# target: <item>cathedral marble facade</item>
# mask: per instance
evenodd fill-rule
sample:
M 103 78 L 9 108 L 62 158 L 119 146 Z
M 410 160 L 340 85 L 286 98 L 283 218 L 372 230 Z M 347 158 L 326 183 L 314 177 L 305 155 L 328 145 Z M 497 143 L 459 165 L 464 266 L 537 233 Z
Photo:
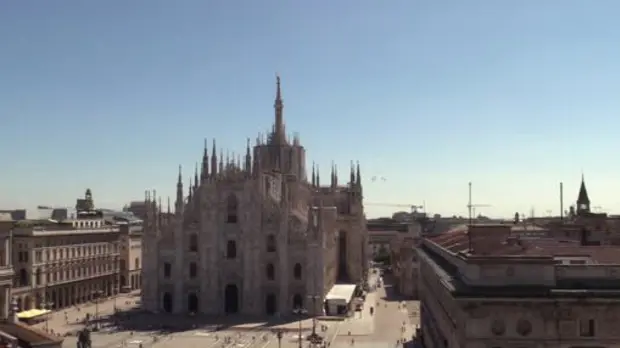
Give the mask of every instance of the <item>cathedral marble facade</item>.
M 322 185 L 318 169 L 313 165 L 308 179 L 304 148 L 297 137 L 287 140 L 283 118 L 283 106 L 278 77 L 273 131 L 263 140 L 259 135 L 252 149 L 248 140 L 244 158 L 223 158 L 222 151 L 218 154 L 214 140 L 210 156 L 205 142 L 201 170 L 197 170 L 185 191 L 180 170 L 174 211 L 164 211 L 155 193 L 147 193 L 145 199 L 147 207 L 143 239 L 142 304 L 149 311 L 177 313 L 268 315 L 291 313 L 294 309 L 302 307 L 312 314 L 322 314 L 325 296 L 335 283 L 361 283 L 366 276 L 368 239 L 362 200 L 361 169 L 352 165 L 347 185 L 338 185 L 338 174 L 333 166 L 328 186 Z

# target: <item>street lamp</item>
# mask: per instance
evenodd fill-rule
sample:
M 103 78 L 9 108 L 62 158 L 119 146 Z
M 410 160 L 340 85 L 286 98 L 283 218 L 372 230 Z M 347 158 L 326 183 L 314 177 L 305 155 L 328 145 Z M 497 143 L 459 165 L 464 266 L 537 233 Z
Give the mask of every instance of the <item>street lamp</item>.
M 49 301 L 44 301 L 42 304 L 43 308 L 50 311 L 53 306 L 53 302 Z M 45 331 L 47 332 L 49 329 L 49 321 L 50 313 L 46 313 L 45 316 Z
M 317 334 L 316 333 L 316 316 L 317 308 L 316 304 L 317 300 L 321 298 L 319 295 L 308 295 L 308 299 L 309 298 L 313 300 L 313 310 L 312 312 L 313 316 L 312 321 L 313 319 L 312 325 L 313 323 L 312 331 L 312 335 L 310 335 L 314 338 Z
M 277 329 L 276 331 L 275 329 L 275 334 L 278 341 L 278 348 L 281 348 L 281 341 L 283 337 L 283 333 L 281 329 Z
M 298 338 L 299 348 L 302 348 L 302 316 L 307 313 L 307 310 L 304 309 L 300 307 L 293 310 L 293 313 L 299 315 L 299 336 Z
M 99 302 L 99 298 L 103 293 L 103 291 L 101 290 L 96 290 L 93 292 L 95 303 L 95 328 L 98 328 L 99 310 L 98 304 Z

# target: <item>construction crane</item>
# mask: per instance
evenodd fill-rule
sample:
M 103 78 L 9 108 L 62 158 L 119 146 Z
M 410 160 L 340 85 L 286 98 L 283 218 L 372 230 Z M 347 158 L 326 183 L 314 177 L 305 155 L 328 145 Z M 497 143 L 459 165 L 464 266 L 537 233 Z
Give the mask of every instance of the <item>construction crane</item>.
M 472 203 L 472 183 L 470 182 L 468 183 L 469 195 L 467 207 L 468 208 L 470 224 L 471 224 L 472 220 L 472 219 L 477 217 L 476 212 L 476 208 L 489 207 L 493 206 L 489 204 L 476 204 Z
M 382 203 L 364 202 L 364 205 L 373 206 L 397 207 L 400 208 L 409 208 L 411 211 L 413 213 L 418 211 L 418 209 L 424 209 L 424 205 L 401 204 L 398 204 Z

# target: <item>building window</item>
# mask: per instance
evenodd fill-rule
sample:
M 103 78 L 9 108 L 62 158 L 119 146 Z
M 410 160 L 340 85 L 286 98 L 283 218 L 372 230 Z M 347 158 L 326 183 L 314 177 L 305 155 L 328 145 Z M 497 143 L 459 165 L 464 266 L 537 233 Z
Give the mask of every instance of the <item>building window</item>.
M 231 240 L 227 242 L 227 251 L 226 255 L 228 259 L 235 259 L 236 257 L 236 242 Z
M 269 263 L 266 267 L 266 276 L 268 280 L 275 280 L 275 268 L 273 264 Z
M 301 280 L 302 276 L 302 267 L 300 263 L 296 263 L 294 267 L 293 274 L 294 272 L 294 279 L 299 280 Z
M 191 262 L 189 268 L 189 275 L 192 279 L 197 277 L 197 264 L 195 262 Z
M 274 235 L 268 235 L 266 241 L 266 248 L 267 252 L 276 252 L 276 240 Z
M 595 321 L 592 319 L 580 319 L 579 324 L 579 332 L 581 337 L 594 337 L 595 335 Z
M 19 276 L 19 280 L 20 286 L 28 286 L 30 282 L 29 281 L 29 275 L 27 271 L 27 270 L 22 268 L 20 271 Z
M 41 273 L 42 273 L 40 268 L 37 268 L 35 274 L 35 286 L 40 285 L 41 285 L 42 281 Z
M 140 260 L 137 256 L 135 259 L 135 267 L 136 271 L 138 269 L 140 269 Z
M 234 194 L 230 194 L 227 200 L 227 223 L 231 223 L 232 224 L 237 223 L 238 219 L 238 202 L 236 197 Z
M 167 262 L 165 263 L 164 264 L 164 276 L 165 278 L 169 278 L 171 277 L 172 269 L 171 264 Z
M 531 322 L 525 319 L 519 319 L 516 326 L 516 330 L 520 335 L 525 336 L 529 335 L 530 334 L 532 330 L 532 326 Z
M 198 241 L 197 234 L 194 233 L 190 235 L 189 246 L 189 251 L 192 252 L 197 252 L 198 250 Z

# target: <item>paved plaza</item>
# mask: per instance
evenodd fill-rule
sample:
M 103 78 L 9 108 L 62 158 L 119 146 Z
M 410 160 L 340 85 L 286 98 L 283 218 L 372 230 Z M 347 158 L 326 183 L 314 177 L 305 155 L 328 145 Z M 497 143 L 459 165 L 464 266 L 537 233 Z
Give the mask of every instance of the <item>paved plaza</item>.
M 223 318 L 217 322 L 212 319 L 186 316 L 156 315 L 140 312 L 135 310 L 139 303 L 139 297 L 129 295 L 99 303 L 97 307 L 91 304 L 54 313 L 47 324 L 48 330 L 60 335 L 75 332 L 83 327 L 82 320 L 88 312 L 93 319 L 98 309 L 100 320 L 100 331 L 91 333 L 92 348 L 177 348 L 181 347 L 222 348 L 295 348 L 299 346 L 300 322 L 291 317 L 289 321 L 282 320 L 277 323 L 260 321 L 239 323 L 240 317 L 231 317 Z M 331 348 L 340 348 L 391 347 L 402 346 L 402 340 L 410 342 L 416 326 L 419 322 L 417 302 L 403 300 L 394 295 L 389 283 L 368 294 L 362 311 L 355 312 L 353 316 L 344 320 L 317 320 L 317 333 L 321 335 Z M 301 320 L 302 339 L 312 332 L 313 323 L 311 319 Z M 65 338 L 64 347 L 76 347 L 76 338 L 71 335 Z M 305 338 L 302 342 L 302 347 L 309 347 L 310 343 Z M 120 313 L 113 315 L 115 303 Z M 282 332 L 281 339 L 277 339 L 277 331 Z M 45 329 L 45 322 L 36 325 Z M 374 284 L 376 280 L 371 277 L 370 281 Z
M 64 337 L 67 332 L 74 332 L 83 328 L 84 319 L 89 315 L 91 318 L 108 316 L 113 313 L 115 307 L 120 311 L 126 311 L 136 307 L 139 301 L 139 297 L 137 293 L 120 294 L 117 297 L 99 301 L 98 303 L 92 302 L 56 311 L 51 313 L 47 321 L 41 322 L 33 326 Z

